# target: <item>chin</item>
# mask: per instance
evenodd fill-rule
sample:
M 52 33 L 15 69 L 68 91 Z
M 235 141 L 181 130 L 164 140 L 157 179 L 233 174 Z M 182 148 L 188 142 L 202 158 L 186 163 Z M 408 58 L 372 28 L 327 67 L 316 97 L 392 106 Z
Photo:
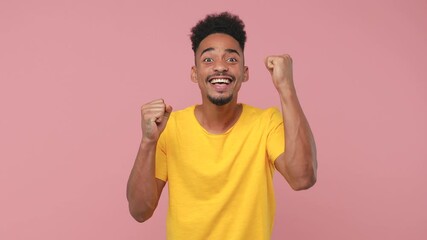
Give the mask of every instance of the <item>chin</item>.
M 210 102 L 218 106 L 222 106 L 227 104 L 231 102 L 233 99 L 233 95 L 231 95 L 227 97 L 217 97 L 209 96 L 208 94 L 208 98 Z

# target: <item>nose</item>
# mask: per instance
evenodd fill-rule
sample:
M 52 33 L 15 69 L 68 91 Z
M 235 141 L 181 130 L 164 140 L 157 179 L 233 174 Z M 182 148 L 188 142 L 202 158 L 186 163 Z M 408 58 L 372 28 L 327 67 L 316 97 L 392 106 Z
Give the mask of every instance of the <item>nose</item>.
M 217 72 L 227 72 L 228 70 L 228 66 L 222 61 L 217 61 L 215 62 L 214 71 Z

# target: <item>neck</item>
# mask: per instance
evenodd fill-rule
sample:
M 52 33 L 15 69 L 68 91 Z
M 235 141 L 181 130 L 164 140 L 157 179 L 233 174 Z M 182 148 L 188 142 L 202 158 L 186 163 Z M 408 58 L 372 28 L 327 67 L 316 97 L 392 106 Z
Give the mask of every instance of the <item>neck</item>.
M 236 123 L 240 116 L 242 111 L 242 105 L 235 102 L 231 102 L 222 106 L 218 106 L 211 103 L 204 103 L 201 105 L 197 105 L 195 109 L 195 114 L 196 118 L 204 129 L 211 133 L 216 134 L 220 134 L 225 132 L 229 129 Z

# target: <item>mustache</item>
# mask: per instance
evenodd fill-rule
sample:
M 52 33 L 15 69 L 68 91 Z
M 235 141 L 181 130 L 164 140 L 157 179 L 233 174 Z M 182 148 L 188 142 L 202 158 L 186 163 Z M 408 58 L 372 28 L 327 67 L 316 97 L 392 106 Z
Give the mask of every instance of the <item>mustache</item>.
M 236 80 L 234 79 L 236 78 L 232 75 L 227 73 L 224 73 L 220 72 L 222 73 L 218 73 L 212 74 L 207 76 L 206 80 L 209 81 L 209 79 L 213 78 L 214 77 L 227 77 L 233 80 L 232 81 Z

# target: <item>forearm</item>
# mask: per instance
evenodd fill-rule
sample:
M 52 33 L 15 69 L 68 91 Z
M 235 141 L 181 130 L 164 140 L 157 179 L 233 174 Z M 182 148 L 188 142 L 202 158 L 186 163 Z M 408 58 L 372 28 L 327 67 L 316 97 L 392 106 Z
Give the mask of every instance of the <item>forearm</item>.
M 155 176 L 155 160 L 156 142 L 146 142 L 142 141 L 139 148 L 138 153 L 127 184 L 127 197 L 129 204 L 129 209 L 131 214 L 137 221 L 142 222 L 151 217 L 154 211 L 157 206 L 160 195 Z
M 278 88 L 281 101 L 282 109 L 282 113 L 284 121 L 285 135 L 285 151 L 283 155 L 284 173 L 290 185 L 297 190 L 306 189 L 312 186 L 316 181 L 317 164 L 316 153 L 316 148 L 314 138 L 308 122 L 302 109 L 293 86 Z

